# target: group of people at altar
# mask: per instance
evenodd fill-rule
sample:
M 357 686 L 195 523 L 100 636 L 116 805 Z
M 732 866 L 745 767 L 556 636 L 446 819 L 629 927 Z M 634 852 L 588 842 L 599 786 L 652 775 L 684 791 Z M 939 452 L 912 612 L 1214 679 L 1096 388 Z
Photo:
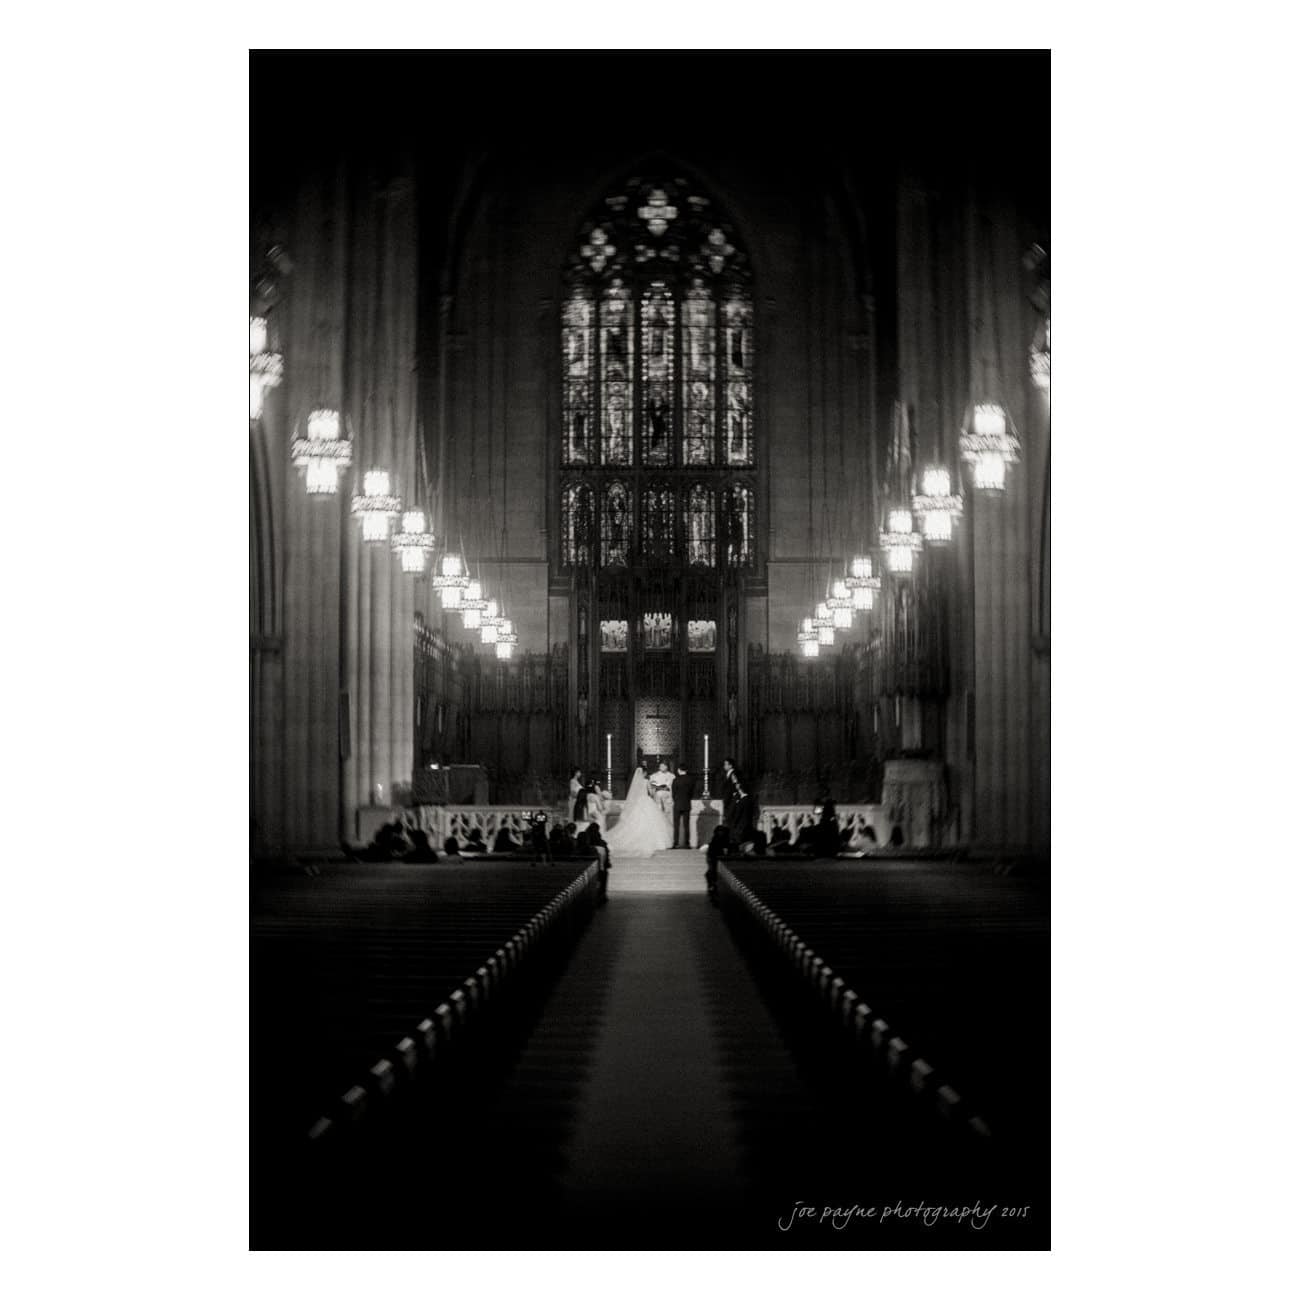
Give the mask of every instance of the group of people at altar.
M 602 787 L 598 779 L 588 779 L 578 766 L 570 771 L 569 789 L 574 823 L 580 828 L 593 824 L 598 826 L 613 851 L 640 856 L 671 849 L 700 847 L 691 843 L 691 811 L 696 794 L 695 779 L 682 764 L 671 770 L 668 763 L 661 760 L 654 771 L 647 773 L 647 764 L 638 764 L 631 775 L 615 826 L 608 830 L 606 820 L 612 800 L 612 791 Z M 757 829 L 758 809 L 756 800 L 730 759 L 725 759 L 722 768 L 723 819 L 731 837 L 738 843 Z

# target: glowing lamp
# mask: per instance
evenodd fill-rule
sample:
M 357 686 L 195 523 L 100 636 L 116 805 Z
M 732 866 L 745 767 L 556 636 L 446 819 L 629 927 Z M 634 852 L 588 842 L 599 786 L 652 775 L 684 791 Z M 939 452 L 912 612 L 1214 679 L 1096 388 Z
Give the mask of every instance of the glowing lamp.
M 459 553 L 449 552 L 442 557 L 439 567 L 440 571 L 433 576 L 432 583 L 434 590 L 438 592 L 442 609 L 456 609 L 460 607 L 463 594 L 470 581 L 464 570 L 464 564 Z
M 470 580 L 465 590 L 460 604 L 463 626 L 466 630 L 478 630 L 481 626 L 482 613 L 486 609 L 487 601 L 482 598 L 481 584 L 475 580 Z
M 912 507 L 914 513 L 920 517 L 924 539 L 932 543 L 950 542 L 953 534 L 953 525 L 962 513 L 962 502 L 960 496 L 951 493 L 951 483 L 948 468 L 935 466 L 925 469 L 922 478 L 922 493 L 913 497 Z
M 1031 379 L 1040 390 L 1050 395 L 1050 316 L 1041 321 L 1029 354 Z
M 872 610 L 874 603 L 874 593 L 880 589 L 881 581 L 879 577 L 873 576 L 873 567 L 871 557 L 859 555 L 853 558 L 850 565 L 850 577 L 845 581 L 852 595 L 854 608 L 860 610 Z
M 971 465 L 975 488 L 987 491 L 1001 491 L 1005 488 L 1007 467 L 1019 462 L 1020 442 L 1004 409 L 999 403 L 981 403 L 975 405 L 971 416 L 961 434 L 960 446 L 963 459 Z
M 826 602 L 821 602 L 816 606 L 811 626 L 816 630 L 819 644 L 828 646 L 834 644 L 834 634 L 835 630 L 832 610 Z
M 339 412 L 328 408 L 319 408 L 310 412 L 307 421 L 307 437 L 294 439 L 291 445 L 292 464 L 304 470 L 307 491 L 309 495 L 332 495 L 337 492 L 339 471 L 351 464 L 351 441 L 342 435 Z
M 912 572 L 914 556 L 923 546 L 922 536 L 914 531 L 911 509 L 890 510 L 888 527 L 880 533 L 880 543 L 886 554 L 887 566 L 892 573 L 903 574 Z
M 480 625 L 481 640 L 483 644 L 496 644 L 498 637 L 500 617 L 498 604 L 495 600 L 489 599 L 481 616 Z
M 435 539 L 433 534 L 426 531 L 424 511 L 406 511 L 402 516 L 402 525 L 393 542 L 394 551 L 400 556 L 402 572 L 420 574 L 425 571 L 429 557 L 434 547 Z
M 513 623 L 510 619 L 503 618 L 499 621 L 496 645 L 496 654 L 498 659 L 511 659 L 514 648 L 518 641 L 518 635 L 514 632 Z
M 270 351 L 268 345 L 268 328 L 266 319 L 262 317 L 249 317 L 250 412 L 250 420 L 257 420 L 262 416 L 265 391 L 280 384 L 283 372 L 282 356 Z
M 387 471 L 380 469 L 371 469 L 365 473 L 363 480 L 364 494 L 353 497 L 352 513 L 361 520 L 363 539 L 369 543 L 380 543 L 389 540 L 392 522 L 401 511 L 401 500 L 391 493 L 390 477 Z
M 853 609 L 853 600 L 845 580 L 836 580 L 832 585 L 831 593 L 826 602 L 831 612 L 834 629 L 839 630 L 850 629 L 852 625 Z

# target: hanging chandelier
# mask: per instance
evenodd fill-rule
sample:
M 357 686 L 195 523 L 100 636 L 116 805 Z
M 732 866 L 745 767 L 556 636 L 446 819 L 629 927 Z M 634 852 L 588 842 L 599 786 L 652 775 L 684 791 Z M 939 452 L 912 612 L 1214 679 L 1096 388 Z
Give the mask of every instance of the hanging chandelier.
M 435 544 L 434 534 L 426 531 L 424 511 L 415 510 L 403 513 L 401 529 L 394 538 L 393 549 L 400 557 L 402 571 L 406 573 L 423 574 L 426 568 L 429 556 L 432 552 Z
M 249 317 L 250 421 L 255 421 L 262 416 L 265 391 L 278 386 L 283 375 L 283 362 L 280 354 L 268 350 L 268 325 L 265 317 Z
M 846 581 L 841 579 L 832 583 L 831 593 L 826 602 L 831 612 L 834 629 L 839 630 L 851 629 L 854 609 L 853 599 Z
M 440 572 L 435 573 L 432 579 L 432 586 L 438 593 L 442 609 L 459 609 L 463 594 L 470 581 L 461 557 L 457 552 L 448 552 L 441 557 Z
M 391 493 L 390 477 L 387 471 L 380 469 L 371 469 L 364 474 L 364 495 L 353 495 L 352 513 L 361 519 L 363 539 L 369 543 L 379 543 L 389 540 L 392 522 L 401 511 L 401 499 Z
M 913 497 L 912 506 L 914 514 L 920 516 L 924 540 L 933 543 L 943 543 L 952 540 L 954 522 L 961 517 L 963 507 L 961 497 L 951 493 L 950 473 L 946 467 L 932 466 L 923 471 L 921 493 Z
M 869 556 L 860 555 L 853 558 L 850 565 L 850 575 L 846 581 L 846 585 L 851 592 L 854 608 L 858 610 L 872 610 L 874 603 L 874 593 L 880 589 L 881 581 L 879 577 L 874 577 L 872 561 Z
M 459 607 L 462 616 L 464 630 L 478 630 L 481 626 L 482 615 L 488 603 L 482 596 L 481 584 L 476 580 L 471 579 L 467 585 Z
M 974 486 L 985 491 L 1001 491 L 1005 489 L 1007 467 L 1019 462 L 1020 443 L 1005 409 L 998 402 L 975 404 L 971 418 L 961 432 L 960 443 L 962 458 L 972 465 Z
M 811 622 L 817 633 L 819 644 L 829 646 L 834 644 L 834 623 L 832 611 L 826 602 L 819 602 L 816 607 Z
M 292 464 L 305 471 L 306 490 L 309 495 L 332 495 L 337 492 L 339 471 L 351 465 L 351 441 L 342 432 L 339 411 L 327 408 L 311 410 L 307 419 L 307 438 L 294 438 L 291 447 Z
M 891 573 L 903 574 L 912 572 L 914 556 L 923 546 L 922 536 L 913 530 L 912 510 L 905 508 L 890 510 L 888 516 L 888 528 L 881 531 L 880 543 L 886 554 L 886 563 Z
M 500 618 L 498 602 L 493 599 L 488 599 L 480 620 L 480 627 L 481 643 L 486 644 L 496 644 L 498 639 Z
M 1038 327 L 1029 353 L 1030 371 L 1033 382 L 1042 391 L 1050 394 L 1050 316 L 1043 318 Z
M 518 636 L 515 632 L 512 620 L 503 617 L 499 622 L 496 644 L 496 654 L 498 659 L 506 660 L 512 657 L 514 648 L 518 641 Z
M 813 626 L 813 618 L 806 617 L 802 621 L 797 636 L 801 651 L 805 657 L 814 658 L 819 656 L 820 647 L 818 630 Z

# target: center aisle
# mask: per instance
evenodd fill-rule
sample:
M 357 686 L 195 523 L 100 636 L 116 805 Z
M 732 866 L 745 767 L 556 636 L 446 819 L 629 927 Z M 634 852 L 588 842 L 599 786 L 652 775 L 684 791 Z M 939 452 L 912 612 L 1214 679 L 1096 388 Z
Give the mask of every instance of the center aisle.
M 583 1093 L 564 1184 L 577 1211 L 635 1215 L 671 1202 L 685 1215 L 736 1202 L 744 1193 L 741 1147 L 730 1109 L 719 1013 L 754 1012 L 756 999 L 738 997 L 746 982 L 744 970 L 704 892 L 702 854 L 672 851 L 616 865 L 610 879 L 611 906 L 598 920 L 601 933 L 583 954 L 571 978 L 588 990 L 592 977 L 605 980 L 605 1025 Z M 782 1052 L 772 1034 L 769 1051 Z
M 862 1196 L 871 1182 L 897 1167 L 898 1118 L 855 1115 L 851 1133 L 842 1124 L 867 1098 L 829 1097 L 804 1078 L 722 916 L 705 894 L 703 853 L 671 850 L 647 859 L 615 860 L 608 901 L 581 939 L 493 1108 L 492 1128 L 513 1154 L 515 1193 L 526 1192 L 534 1216 L 565 1245 L 610 1247 L 789 1245 L 775 1225 L 800 1196 Z M 851 1243 L 836 1233 L 811 1245 L 843 1247 Z

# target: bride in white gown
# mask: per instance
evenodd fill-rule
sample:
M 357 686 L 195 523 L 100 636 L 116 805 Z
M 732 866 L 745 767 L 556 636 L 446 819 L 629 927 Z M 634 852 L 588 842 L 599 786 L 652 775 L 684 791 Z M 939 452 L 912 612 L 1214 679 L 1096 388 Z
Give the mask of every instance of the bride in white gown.
M 651 795 L 644 769 L 639 765 L 631 777 L 618 822 L 604 837 L 612 853 L 633 856 L 647 856 L 655 852 L 670 849 L 672 841 L 671 827 Z

